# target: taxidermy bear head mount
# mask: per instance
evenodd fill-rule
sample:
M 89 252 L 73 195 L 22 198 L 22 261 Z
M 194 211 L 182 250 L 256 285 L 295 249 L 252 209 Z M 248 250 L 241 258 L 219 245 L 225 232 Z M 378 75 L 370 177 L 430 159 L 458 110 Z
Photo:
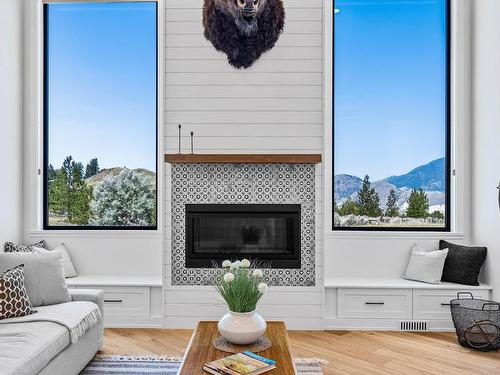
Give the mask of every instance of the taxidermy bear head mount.
M 237 68 L 248 68 L 261 57 L 263 53 L 273 48 L 283 30 L 285 18 L 285 13 L 282 0 L 204 0 L 203 19 L 205 37 L 213 44 L 216 49 L 223 52 L 227 55 L 229 64 Z

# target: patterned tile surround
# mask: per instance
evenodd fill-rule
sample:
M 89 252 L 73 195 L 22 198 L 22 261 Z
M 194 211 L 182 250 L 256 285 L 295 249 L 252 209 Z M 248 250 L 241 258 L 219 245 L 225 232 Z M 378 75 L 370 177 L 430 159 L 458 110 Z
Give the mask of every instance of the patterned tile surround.
M 272 285 L 287 286 L 314 286 L 315 282 L 315 166 L 311 164 L 171 164 L 171 224 L 172 228 L 171 257 L 171 285 L 184 286 L 212 285 L 217 270 L 211 269 L 185 268 L 185 204 L 233 204 L 237 203 L 270 204 L 301 204 L 301 269 L 273 269 L 265 271 Z

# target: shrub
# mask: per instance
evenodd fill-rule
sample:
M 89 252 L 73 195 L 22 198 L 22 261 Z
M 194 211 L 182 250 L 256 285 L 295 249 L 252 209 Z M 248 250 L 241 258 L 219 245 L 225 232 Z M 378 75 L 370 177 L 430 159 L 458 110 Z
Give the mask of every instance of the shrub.
M 356 215 L 358 214 L 358 208 L 355 202 L 350 199 L 348 199 L 337 209 L 337 213 L 341 216 Z
M 102 226 L 147 226 L 156 224 L 153 218 L 156 208 L 155 192 L 151 185 L 151 179 L 129 169 L 125 169 L 118 174 L 119 175 L 106 177 L 101 184 L 96 187 L 94 191 L 94 199 L 91 203 L 91 208 L 93 216 L 91 220 L 91 225 Z

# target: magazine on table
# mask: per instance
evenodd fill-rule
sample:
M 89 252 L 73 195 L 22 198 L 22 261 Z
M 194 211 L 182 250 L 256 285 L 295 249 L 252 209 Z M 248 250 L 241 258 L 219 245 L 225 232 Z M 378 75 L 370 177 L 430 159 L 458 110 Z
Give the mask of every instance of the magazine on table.
M 203 366 L 203 370 L 209 373 L 217 375 L 255 375 L 262 374 L 276 368 L 276 361 L 259 356 L 249 351 L 244 351 L 246 352 L 239 353 L 220 359 L 207 363 Z

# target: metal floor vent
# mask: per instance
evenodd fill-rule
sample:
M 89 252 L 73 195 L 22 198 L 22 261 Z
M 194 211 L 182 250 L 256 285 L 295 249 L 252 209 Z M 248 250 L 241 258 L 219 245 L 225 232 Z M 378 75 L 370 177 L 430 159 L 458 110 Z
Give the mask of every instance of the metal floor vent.
M 400 321 L 400 330 L 403 331 L 427 331 L 427 321 Z

